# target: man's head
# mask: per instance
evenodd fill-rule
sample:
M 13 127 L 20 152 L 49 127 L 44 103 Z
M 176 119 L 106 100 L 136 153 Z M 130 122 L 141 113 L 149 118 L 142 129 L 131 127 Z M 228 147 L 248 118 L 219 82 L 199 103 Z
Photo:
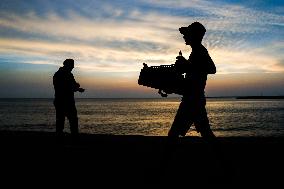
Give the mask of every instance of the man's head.
M 72 71 L 72 70 L 74 67 L 74 60 L 72 59 L 66 59 L 65 61 L 64 59 L 63 66 L 64 68 L 70 71 Z
M 205 27 L 200 23 L 198 22 L 193 22 L 193 23 L 186 27 L 183 27 L 179 28 L 180 33 L 183 34 L 183 37 L 187 45 L 198 44 L 200 44 L 206 31 Z

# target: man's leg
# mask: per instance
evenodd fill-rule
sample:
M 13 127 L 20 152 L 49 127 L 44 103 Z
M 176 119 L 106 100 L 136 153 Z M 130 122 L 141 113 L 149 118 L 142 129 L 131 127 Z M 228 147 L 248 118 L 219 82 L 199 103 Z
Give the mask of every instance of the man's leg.
M 76 104 L 72 105 L 68 108 L 67 119 L 68 117 L 70 125 L 70 129 L 72 136 L 76 136 L 77 137 L 79 133 L 78 126 L 78 122 L 77 111 L 75 105 Z
M 196 128 L 197 132 L 200 132 L 201 136 L 205 138 L 215 138 L 215 136 L 210 127 L 209 120 L 207 114 L 207 112 L 205 106 L 200 106 L 202 107 L 198 107 L 197 106 L 196 111 L 197 109 L 194 121 L 194 124 Z
M 56 112 L 56 133 L 59 137 L 59 135 L 62 136 L 63 136 L 64 125 L 65 121 L 65 116 L 63 107 L 57 105 L 55 106 Z
M 190 103 L 188 101 L 184 100 L 182 100 L 172 125 L 168 133 L 168 136 L 171 137 L 177 137 L 180 135 L 184 137 L 192 124 L 193 123 L 191 113 L 192 115 Z
M 55 105 L 56 113 L 56 142 L 59 143 L 63 143 L 64 137 L 64 131 L 63 133 L 64 128 L 65 118 L 65 114 L 63 106 L 57 105 Z

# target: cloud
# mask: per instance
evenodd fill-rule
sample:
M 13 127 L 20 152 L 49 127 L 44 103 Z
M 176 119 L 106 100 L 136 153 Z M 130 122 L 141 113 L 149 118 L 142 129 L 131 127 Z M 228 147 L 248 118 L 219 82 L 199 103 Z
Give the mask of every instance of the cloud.
M 257 52 L 259 50 L 243 51 L 233 51 L 226 49 L 216 49 L 211 51 L 211 55 L 216 59 L 214 60 L 218 70 L 218 74 L 241 73 L 283 73 L 284 71 L 283 67 L 276 58 L 271 58 L 271 55 L 265 54 L 261 54 Z
M 254 72 L 283 72 L 280 60 L 284 58 L 281 52 L 284 44 L 273 45 L 274 41 L 266 42 L 271 38 L 277 36 L 278 41 L 282 39 L 280 34 L 284 30 L 274 30 L 271 24 L 283 27 L 283 15 L 249 9 L 243 6 L 205 1 L 141 1 L 139 5 L 143 3 L 151 8 L 147 9 L 132 4 L 128 5 L 124 4 L 120 6 L 105 3 L 92 14 L 81 14 L 72 8 L 64 10 L 64 14 L 52 11 L 48 11 L 40 15 L 32 10 L 20 14 L 16 12 L 1 12 L 0 17 L 0 31 L 16 31 L 30 37 L 21 38 L 20 34 L 12 38 L 0 37 L 0 53 L 4 55 L 15 54 L 23 63 L 44 64 L 55 64 L 64 57 L 70 57 L 80 61 L 81 68 L 87 71 L 124 72 L 139 71 L 142 63 L 145 62 L 151 65 L 168 64 L 174 63 L 176 55 L 180 49 L 188 56 L 189 49 L 185 46 L 182 38 L 178 31 L 178 27 L 188 25 L 191 21 L 200 20 L 208 30 L 204 39 L 204 43 L 218 67 L 219 73 Z M 86 7 L 81 10 L 89 11 Z M 167 9 L 171 7 L 172 13 Z M 275 34 L 273 37 L 269 33 Z
M 178 28 L 176 27 L 171 27 L 167 24 L 174 21 L 173 17 L 170 22 L 169 18 L 163 18 L 168 21 L 163 24 L 163 21 L 159 15 L 153 14 L 147 15 L 141 20 L 142 13 L 130 14 L 129 19 L 121 20 L 105 19 L 105 20 L 83 17 L 73 12 L 69 12 L 68 18 L 60 17 L 54 13 L 50 13 L 45 17 L 38 17 L 35 13 L 31 12 L 25 15 L 14 15 L 10 13 L 6 13 L 6 16 L 0 20 L 0 26 L 31 34 L 38 34 L 45 36 L 55 37 L 56 40 L 61 38 L 65 39 L 87 41 L 91 40 L 96 41 L 96 40 L 113 41 L 125 41 L 130 40 L 134 41 L 164 43 L 164 38 L 158 36 L 165 36 L 170 28 Z M 157 25 L 153 20 L 157 20 L 160 18 L 161 23 Z M 175 42 L 172 38 L 170 42 Z
M 143 62 L 149 65 L 172 64 L 180 49 L 187 58 L 190 52 L 178 30 L 182 26 L 186 26 L 194 21 L 201 21 L 205 26 L 207 31 L 203 41 L 217 67 L 217 74 L 210 78 L 207 92 L 214 95 L 223 94 L 233 95 L 249 91 L 253 94 L 266 83 L 265 87 L 273 94 L 283 94 L 284 53 L 284 27 L 283 7 L 279 7 L 272 2 L 265 2 L 265 5 L 271 3 L 269 10 L 259 6 L 257 1 L 253 7 L 224 1 L 205 1 L 201 0 L 185 1 L 164 0 L 160 1 L 147 0 L 135 1 L 104 1 L 84 0 L 76 2 L 65 0 L 59 2 L 31 0 L 33 1 L 8 1 L 0 4 L 0 62 L 2 77 L 1 86 L 10 86 L 11 91 L 15 91 L 14 96 L 21 95 L 23 91 L 29 91 L 25 88 L 31 88 L 34 97 L 41 88 L 45 95 L 52 93 L 51 76 L 62 63 L 65 58 L 74 58 L 77 64 L 74 73 L 79 82 L 88 89 L 86 95 L 98 97 L 113 96 L 117 94 L 124 96 L 142 96 L 146 94 L 150 96 L 157 95 L 156 90 L 139 86 L 136 81 Z M 2 96 L 12 96 L 1 91 Z

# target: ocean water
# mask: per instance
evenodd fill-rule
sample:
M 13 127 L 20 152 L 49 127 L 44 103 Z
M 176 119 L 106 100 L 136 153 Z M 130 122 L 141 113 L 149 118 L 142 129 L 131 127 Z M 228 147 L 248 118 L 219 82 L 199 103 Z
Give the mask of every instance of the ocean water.
M 166 136 L 171 125 L 180 102 L 180 98 L 160 98 L 156 99 L 76 99 L 76 104 L 78 113 L 80 133 L 105 134 L 130 135 L 161 136 Z M 214 133 L 218 136 L 284 136 L 284 100 L 278 100 L 274 99 L 270 100 L 243 100 L 231 98 L 225 99 L 213 99 L 209 98 L 206 106 L 211 126 Z M 53 104 L 53 99 L 0 99 L 0 130 L 48 131 L 55 132 L 55 110 Z M 193 125 L 187 133 L 188 136 L 199 136 Z M 69 133 L 69 124 L 66 119 L 65 126 L 65 131 Z

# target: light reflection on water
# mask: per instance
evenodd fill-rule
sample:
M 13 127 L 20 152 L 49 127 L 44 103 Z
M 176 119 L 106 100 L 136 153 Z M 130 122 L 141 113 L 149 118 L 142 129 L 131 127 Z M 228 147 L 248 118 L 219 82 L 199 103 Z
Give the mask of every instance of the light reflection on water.
M 162 98 L 158 99 L 77 99 L 76 103 L 78 112 L 80 128 L 80 132 L 87 133 L 112 134 L 143 135 L 152 135 L 165 136 L 170 128 L 176 112 L 179 105 L 180 99 L 165 99 Z M 284 100 L 247 100 L 225 99 L 207 99 L 207 110 L 212 129 L 217 136 L 284 136 Z M 0 99 L 0 129 L 37 130 L 54 131 L 55 115 L 52 99 Z M 193 125 L 187 135 L 198 136 Z M 69 132 L 68 122 L 66 120 L 66 132 Z

